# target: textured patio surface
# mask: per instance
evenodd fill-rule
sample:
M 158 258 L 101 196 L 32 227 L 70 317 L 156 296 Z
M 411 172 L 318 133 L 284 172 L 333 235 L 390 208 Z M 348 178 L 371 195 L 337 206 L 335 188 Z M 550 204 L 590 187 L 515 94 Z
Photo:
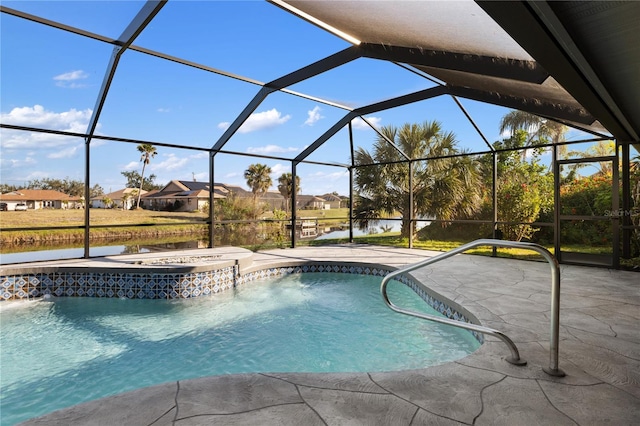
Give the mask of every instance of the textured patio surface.
M 561 265 L 560 367 L 567 375 L 560 378 L 547 375 L 541 368 L 549 365 L 550 311 L 550 266 L 544 262 L 531 262 L 466 255 L 459 255 L 415 272 L 414 276 L 440 294 L 464 307 L 486 325 L 505 332 L 517 345 L 527 365 L 521 368 L 503 361 L 510 354 L 503 342 L 490 338 L 478 351 L 458 361 L 420 370 L 345 374 L 313 374 L 285 373 L 226 375 L 167 383 L 74 406 L 24 423 L 31 425 L 439 425 L 475 424 L 482 425 L 640 425 L 640 273 Z M 276 250 L 258 253 L 253 257 L 254 267 L 308 260 L 373 263 L 398 267 L 438 254 L 428 251 L 354 245 Z

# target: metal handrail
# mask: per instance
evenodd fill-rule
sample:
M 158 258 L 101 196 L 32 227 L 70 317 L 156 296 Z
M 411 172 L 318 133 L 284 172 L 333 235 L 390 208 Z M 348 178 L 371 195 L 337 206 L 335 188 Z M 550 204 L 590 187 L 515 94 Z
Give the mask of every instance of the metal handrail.
M 509 241 L 490 239 L 479 239 L 439 255 L 394 271 L 388 274 L 383 278 L 380 289 L 383 299 L 389 308 L 399 313 L 474 331 L 496 337 L 506 343 L 511 352 L 511 356 L 505 359 L 509 362 L 516 365 L 525 365 L 526 361 L 521 359 L 517 348 L 513 341 L 503 333 L 497 330 L 471 323 L 421 313 L 400 308 L 390 301 L 386 289 L 388 284 L 391 279 L 397 276 L 437 262 L 480 246 L 487 246 L 507 248 L 519 248 L 535 251 L 542 255 L 550 265 L 552 278 L 551 299 L 551 316 L 550 363 L 548 368 L 542 367 L 546 373 L 553 376 L 561 377 L 566 374 L 558 368 L 559 328 L 559 316 L 560 308 L 559 304 L 560 292 L 560 269 L 557 260 L 546 248 L 534 243 Z

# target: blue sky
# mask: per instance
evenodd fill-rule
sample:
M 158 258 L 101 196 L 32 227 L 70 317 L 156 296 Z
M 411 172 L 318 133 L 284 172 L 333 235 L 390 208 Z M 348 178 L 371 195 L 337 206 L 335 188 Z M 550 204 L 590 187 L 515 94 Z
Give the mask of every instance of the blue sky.
M 287 74 L 350 46 L 347 42 L 263 1 L 185 1 L 171 0 L 133 44 L 265 83 Z M 122 56 L 95 133 L 101 135 L 204 148 L 213 147 L 228 126 L 259 90 L 260 86 L 167 61 L 129 50 Z M 0 119 L 1 123 L 85 133 L 113 50 L 113 46 L 1 13 Z M 293 158 L 346 114 L 346 110 L 281 92 L 270 95 L 225 146 L 225 150 Z M 434 84 L 393 64 L 369 59 L 361 59 L 289 88 L 294 91 L 355 108 L 430 87 Z M 83 139 L 2 130 L 0 146 L 1 182 L 16 185 L 43 178 L 84 179 L 85 145 Z M 3 5 L 116 39 L 145 2 L 137 1 L 3 1 Z M 475 151 L 486 151 L 486 145 L 451 98 L 442 97 L 366 116 L 373 125 L 384 126 L 435 120 L 457 135 L 460 147 Z M 135 144 L 92 140 L 90 152 L 91 185 L 99 184 L 107 192 L 119 190 L 127 183 L 121 171 L 141 170 L 142 164 Z M 202 151 L 161 147 L 145 173 L 156 175 L 156 183 L 164 184 L 174 179 L 208 181 L 209 166 L 208 154 Z M 348 193 L 348 174 L 344 168 L 301 164 L 298 168 L 303 194 Z M 218 154 L 215 163 L 215 181 L 247 187 L 242 173 L 250 164 L 258 162 L 271 166 L 274 189 L 280 174 L 291 171 L 291 162 Z M 462 103 L 490 142 L 498 139 L 499 119 L 509 110 L 462 99 Z M 349 139 L 345 128 L 310 156 L 309 161 L 349 163 Z M 361 122 L 353 122 L 355 145 L 369 149 L 377 134 Z M 571 133 L 570 139 L 585 138 L 585 134 Z

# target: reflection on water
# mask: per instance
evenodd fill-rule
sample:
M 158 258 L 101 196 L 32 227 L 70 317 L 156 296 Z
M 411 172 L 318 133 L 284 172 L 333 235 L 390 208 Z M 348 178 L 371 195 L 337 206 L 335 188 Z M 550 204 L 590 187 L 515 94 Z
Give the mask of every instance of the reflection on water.
M 188 241 L 171 242 L 152 244 L 138 244 L 122 245 L 100 246 L 92 246 L 89 253 L 91 257 L 97 257 L 113 255 L 158 252 L 164 252 L 174 250 L 182 250 L 208 247 L 208 242 L 200 240 L 192 240 Z M 31 262 L 65 259 L 75 259 L 84 257 L 84 248 L 80 247 L 76 248 L 54 249 L 21 252 L 17 253 L 0 254 L 0 264 L 7 264 Z
M 385 220 L 371 221 L 367 229 L 361 230 L 354 226 L 353 232 L 353 236 L 371 235 L 392 232 L 400 232 L 401 230 L 402 221 L 398 219 L 394 220 L 384 219 Z M 315 238 L 317 240 L 336 239 L 349 238 L 349 230 L 348 230 L 333 231 L 326 233 Z M 430 224 L 430 221 L 416 221 L 416 231 Z
M 131 254 L 203 248 L 208 247 L 208 240 L 194 237 L 184 241 L 169 240 L 160 238 L 155 240 L 144 240 L 135 245 L 129 242 L 110 245 L 91 245 L 89 253 L 90 257 L 96 257 L 125 254 Z M 10 264 L 65 259 L 76 259 L 84 257 L 84 249 L 81 244 L 69 247 L 68 245 L 35 245 L 21 248 L 23 252 L 0 254 L 0 264 Z M 216 241 L 216 246 L 229 245 L 237 246 L 242 245 L 259 245 L 265 243 L 272 237 L 266 228 L 260 228 L 253 224 L 235 224 L 231 226 L 225 226 L 218 230 Z M 401 220 L 386 220 L 372 221 L 366 230 L 361 230 L 354 227 L 353 234 L 355 236 L 399 232 L 401 228 Z M 349 237 L 349 230 L 337 230 L 317 235 L 321 232 L 316 228 L 316 235 L 313 239 L 320 240 L 341 239 Z M 427 226 L 430 222 L 426 220 L 416 222 L 417 229 Z

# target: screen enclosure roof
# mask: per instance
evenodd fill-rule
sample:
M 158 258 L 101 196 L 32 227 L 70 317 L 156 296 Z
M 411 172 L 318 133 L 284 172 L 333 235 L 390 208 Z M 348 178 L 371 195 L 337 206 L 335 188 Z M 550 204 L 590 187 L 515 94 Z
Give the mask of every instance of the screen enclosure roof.
M 636 23 L 640 21 L 640 1 L 394 1 L 342 1 L 274 0 L 273 3 L 344 38 L 360 48 L 366 56 L 410 65 L 445 85 L 452 95 L 526 111 L 593 132 L 607 131 L 621 141 L 638 142 L 640 130 L 640 38 Z
M 267 83 L 263 83 L 135 45 L 135 41 L 168 1 L 151 0 L 146 2 L 118 38 L 110 38 L 1 6 L 1 11 L 112 44 L 115 50 L 94 110 L 87 134 L 92 136 L 120 57 L 126 48 L 263 86 L 211 149 L 219 151 L 262 101 L 275 91 L 290 91 L 289 87 L 360 58 L 370 58 L 396 64 L 433 82 L 435 87 L 373 104 L 356 107 L 295 159 L 301 161 L 352 119 L 369 113 L 443 95 L 464 98 L 528 112 L 566 124 L 601 137 L 612 136 L 624 143 L 633 143 L 637 148 L 640 137 L 640 37 L 636 27 L 640 19 L 640 1 L 439 1 L 269 0 L 270 3 L 347 41 L 349 47 Z

